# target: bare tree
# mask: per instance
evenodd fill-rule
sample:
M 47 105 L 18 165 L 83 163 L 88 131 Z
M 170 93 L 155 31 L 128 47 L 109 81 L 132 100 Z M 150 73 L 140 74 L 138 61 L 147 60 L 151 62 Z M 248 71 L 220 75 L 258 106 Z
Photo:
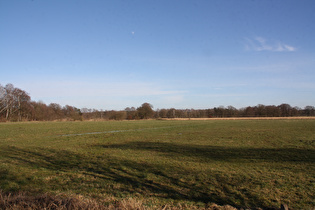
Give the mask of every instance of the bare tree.
M 6 107 L 5 100 L 6 100 L 5 98 L 6 94 L 5 94 L 6 92 L 4 87 L 0 84 L 0 115 L 4 110 L 5 112 Z
M 25 108 L 30 100 L 31 99 L 29 95 L 24 91 L 18 88 L 15 88 L 13 93 L 14 99 L 16 106 L 17 107 L 15 107 L 18 113 L 18 121 L 21 121 L 22 119 L 22 114 L 23 108 Z
M 1 113 L 5 115 L 5 119 L 8 120 L 13 118 L 18 121 L 22 120 L 22 112 L 25 111 L 26 107 L 27 107 L 30 100 L 30 96 L 24 91 L 18 88 L 16 88 L 11 84 L 7 84 L 4 88 L 1 84 L 0 87 L 0 115 Z
M 315 107 L 313 106 L 306 106 L 304 110 L 306 116 L 314 116 L 315 114 Z
M 148 119 L 153 117 L 154 115 L 154 110 L 152 109 L 153 107 L 151 104 L 147 103 L 143 103 L 140 107 L 137 108 L 137 113 L 140 119 Z
M 281 112 L 281 116 L 283 117 L 287 117 L 292 115 L 291 114 L 292 109 L 290 105 L 288 104 L 284 104 L 286 103 L 282 104 L 278 106 Z

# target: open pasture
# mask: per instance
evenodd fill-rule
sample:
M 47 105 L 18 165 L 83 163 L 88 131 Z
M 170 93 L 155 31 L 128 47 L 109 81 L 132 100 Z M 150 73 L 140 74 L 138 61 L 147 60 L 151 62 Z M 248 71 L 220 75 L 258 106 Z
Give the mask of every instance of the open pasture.
M 0 123 L 0 189 L 4 192 L 28 192 L 35 195 L 42 193 L 78 195 L 99 200 L 106 205 L 121 199 L 133 198 L 142 202 L 145 207 L 158 208 L 166 204 L 170 206 L 182 205 L 198 207 L 204 207 L 211 202 L 221 205 L 227 204 L 240 208 L 271 207 L 278 208 L 282 202 L 294 209 L 309 209 L 315 207 L 315 119 L 303 119 L 256 120 L 167 121 L 161 120 L 131 121 L 72 122 Z

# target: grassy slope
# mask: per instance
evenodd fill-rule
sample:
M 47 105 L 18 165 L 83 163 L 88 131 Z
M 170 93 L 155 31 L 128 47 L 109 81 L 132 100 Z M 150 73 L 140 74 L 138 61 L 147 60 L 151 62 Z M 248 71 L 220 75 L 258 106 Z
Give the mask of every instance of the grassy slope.
M 297 209 L 314 207 L 315 167 L 315 120 L 224 120 L 222 121 L 127 121 L 95 122 L 58 122 L 36 123 L 10 123 L 0 124 L 0 188 L 4 191 L 27 191 L 37 193 L 42 192 L 80 194 L 88 197 L 99 198 L 108 203 L 120 198 L 135 197 L 142 200 L 148 206 L 162 205 L 166 203 L 185 203 L 202 206 L 206 203 L 213 202 L 222 205 L 227 204 L 238 207 L 279 207 L 281 203 L 287 203 L 291 207 Z M 111 131 L 125 131 L 123 132 L 62 136 L 64 134 L 72 134 Z

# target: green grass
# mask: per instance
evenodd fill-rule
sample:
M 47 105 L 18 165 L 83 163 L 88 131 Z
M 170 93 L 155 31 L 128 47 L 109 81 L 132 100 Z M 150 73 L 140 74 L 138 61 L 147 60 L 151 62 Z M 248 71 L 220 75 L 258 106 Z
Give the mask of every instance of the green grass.
M 149 120 L 143 121 L 68 122 L 14 123 L 0 123 L 0 188 L 5 192 L 23 191 L 35 194 L 46 192 L 56 194 L 60 193 L 77 194 L 109 202 L 130 197 L 141 200 L 147 207 L 184 204 L 204 207 L 207 203 L 228 204 L 239 208 L 244 207 L 278 208 L 282 202 L 294 209 L 307 209 L 315 207 L 315 120 L 222 120 L 200 121 L 173 121 Z

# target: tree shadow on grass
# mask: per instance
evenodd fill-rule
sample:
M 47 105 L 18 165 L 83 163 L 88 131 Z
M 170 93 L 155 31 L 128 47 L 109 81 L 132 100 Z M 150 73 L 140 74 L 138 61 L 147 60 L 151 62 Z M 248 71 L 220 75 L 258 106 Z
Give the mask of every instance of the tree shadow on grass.
M 140 163 L 136 161 L 125 159 L 118 159 L 106 154 L 106 148 L 131 149 L 137 151 L 142 150 L 159 152 L 164 155 L 175 156 L 192 156 L 201 160 L 229 160 L 237 158 L 245 159 L 247 158 L 268 161 L 303 161 L 307 162 L 314 161 L 314 156 L 310 154 L 311 151 L 286 150 L 258 149 L 238 149 L 218 147 L 209 147 L 189 145 L 181 145 L 165 143 L 131 142 L 133 143 L 105 145 L 94 145 L 97 147 L 101 147 L 105 149 L 103 156 L 96 156 L 72 152 L 64 150 L 59 150 L 36 148 L 23 149 L 15 147 L 0 148 L 1 155 L 0 156 L 31 168 L 38 169 L 43 168 L 55 172 L 60 171 L 66 174 L 80 174 L 92 176 L 96 179 L 95 184 L 114 182 L 120 185 L 119 189 L 107 189 L 109 193 L 114 195 L 125 194 L 139 194 L 177 200 L 183 200 L 206 203 L 213 202 L 222 205 L 228 204 L 238 207 L 260 207 L 265 208 L 270 207 L 270 203 L 263 198 L 249 192 L 244 192 L 244 194 L 235 193 L 230 187 L 236 185 L 242 182 L 246 182 L 246 177 L 230 177 L 218 172 L 214 171 L 207 175 L 212 178 L 215 182 L 219 182 L 218 191 L 211 189 L 212 181 L 207 179 L 204 183 L 202 179 L 198 184 L 180 178 L 189 174 L 193 174 L 193 177 L 198 177 L 197 172 L 172 167 L 166 164 L 162 166 L 155 163 Z M 0 176 L 0 183 L 5 183 L 9 176 Z M 71 190 L 72 184 L 80 184 L 81 183 L 66 183 Z M 293 154 L 292 158 L 285 154 Z M 304 160 L 305 156 L 312 160 Z M 55 187 L 62 189 L 60 185 Z
M 98 161 L 95 159 L 91 159 L 87 156 L 83 156 L 69 151 L 45 150 L 23 149 L 15 147 L 8 147 L 1 152 L 1 156 L 20 164 L 36 169 L 44 168 L 52 171 L 61 172 L 79 173 L 87 175 L 93 176 L 101 181 L 105 179 L 113 181 L 120 184 L 119 192 L 115 192 L 118 194 L 122 194 L 127 193 L 131 194 L 136 193 L 147 193 L 153 195 L 157 195 L 166 198 L 181 199 L 190 200 L 190 197 L 185 194 L 178 191 L 171 186 L 165 185 L 157 181 L 144 179 L 148 171 L 171 181 L 176 181 L 163 172 L 156 169 L 152 166 L 138 164 L 137 162 L 126 160 L 120 160 L 113 158 L 106 157 L 106 161 Z M 0 182 L 3 186 L 9 178 L 13 182 L 19 176 L 11 176 L 14 174 L 19 174 L 15 171 L 11 172 L 9 168 L 2 168 L 0 172 L 5 172 L 0 178 Z M 196 201 L 200 201 L 200 198 L 192 198 Z
M 315 150 L 309 149 L 285 148 L 239 148 L 233 147 L 211 146 L 200 145 L 167 143 L 159 142 L 130 142 L 122 144 L 98 145 L 94 145 L 97 147 L 109 148 L 126 149 L 157 152 L 162 155 L 178 157 L 190 157 L 195 159 L 201 162 L 205 162 L 213 160 L 216 161 L 250 161 L 273 162 L 290 162 L 313 163 L 315 162 Z

